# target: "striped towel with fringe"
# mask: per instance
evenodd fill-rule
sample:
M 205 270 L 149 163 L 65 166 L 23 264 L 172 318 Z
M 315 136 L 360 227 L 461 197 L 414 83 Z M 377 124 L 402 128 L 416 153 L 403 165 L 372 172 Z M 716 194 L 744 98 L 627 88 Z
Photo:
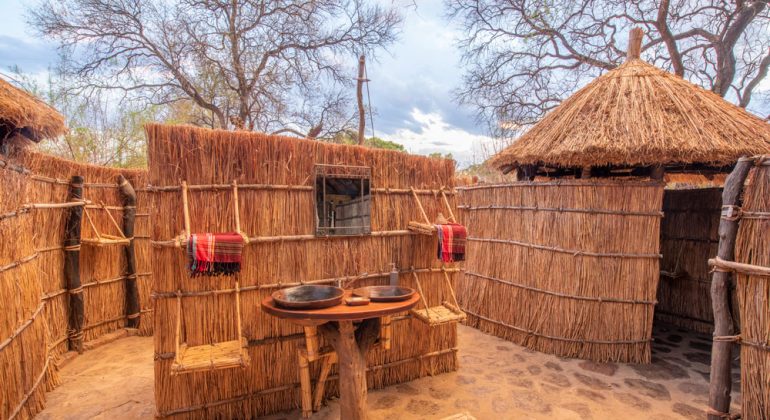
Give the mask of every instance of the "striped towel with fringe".
M 437 257 L 443 262 L 449 262 L 464 261 L 465 247 L 467 232 L 465 226 L 455 223 L 448 223 L 435 225 L 438 233 L 438 244 Z
M 240 272 L 242 259 L 243 237 L 237 233 L 213 233 L 192 234 L 187 243 L 188 267 L 191 277 L 202 276 L 217 276 L 221 275 L 230 276 Z

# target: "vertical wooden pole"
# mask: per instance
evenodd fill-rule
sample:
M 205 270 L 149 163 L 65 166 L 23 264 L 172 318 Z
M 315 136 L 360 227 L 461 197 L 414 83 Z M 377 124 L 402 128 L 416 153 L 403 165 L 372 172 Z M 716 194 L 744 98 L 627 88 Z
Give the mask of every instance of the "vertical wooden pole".
M 644 35 L 644 31 L 641 27 L 636 27 L 630 30 L 627 52 L 627 61 L 634 59 L 640 59 L 641 47 Z
M 718 229 L 720 238 L 717 256 L 726 261 L 733 261 L 736 236 L 738 228 L 738 218 L 733 213 L 734 206 L 738 205 L 744 182 L 753 164 L 753 159 L 741 158 L 727 179 L 722 194 L 722 215 Z M 732 380 L 731 375 L 731 353 L 733 342 L 718 340 L 714 340 L 712 346 L 710 382 L 709 393 L 709 420 L 719 420 L 724 417 L 720 413 L 729 413 Z M 729 304 L 730 300 L 728 287 L 730 272 L 717 269 L 712 275 L 711 293 L 714 321 L 714 337 L 728 336 L 733 334 L 733 323 Z
M 64 272 L 69 298 L 68 336 L 69 344 L 69 349 L 82 353 L 83 349 L 83 333 L 82 329 L 84 320 L 83 288 L 81 284 L 79 263 L 81 242 L 81 226 L 83 210 L 83 206 L 69 207 L 65 226 L 64 249 L 65 256 L 64 263 Z M 83 187 L 84 179 L 80 176 L 73 176 L 70 182 L 67 201 L 83 201 Z
M 366 56 L 362 55 L 359 57 L 358 68 L 357 91 L 357 98 L 359 118 L 358 133 L 358 145 L 364 145 L 365 117 L 365 112 L 363 100 L 363 85 L 364 81 L 365 57 Z
M 136 210 L 136 194 L 132 184 L 122 175 L 118 176 L 119 191 L 123 206 L 123 226 L 122 231 L 124 236 L 129 238 L 129 244 L 124 247 L 124 251 L 126 259 L 126 264 L 125 279 L 127 328 L 138 328 L 140 324 L 140 315 L 141 311 L 137 283 L 137 275 L 134 240 L 134 230 Z

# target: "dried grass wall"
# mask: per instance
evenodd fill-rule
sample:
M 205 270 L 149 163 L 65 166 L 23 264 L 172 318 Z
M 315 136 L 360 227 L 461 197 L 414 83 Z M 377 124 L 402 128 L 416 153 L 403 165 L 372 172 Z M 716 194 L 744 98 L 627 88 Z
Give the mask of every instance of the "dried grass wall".
M 67 336 L 69 297 L 64 276 L 63 239 L 66 208 L 22 210 L 25 204 L 66 203 L 70 176 L 77 175 L 85 176 L 84 197 L 96 203 L 103 202 L 109 206 L 122 206 L 117 191 L 116 177 L 121 172 L 135 183 L 144 184 L 145 171 L 121 171 L 79 164 L 22 149 L 0 159 L 0 290 L 0 300 L 4 303 L 0 318 L 0 374 L 1 392 L 0 418 L 29 418 L 43 407 L 45 390 L 56 383 L 55 367 L 61 355 L 68 350 Z M 91 341 L 125 326 L 125 297 L 122 280 L 124 259 L 122 248 L 92 249 L 83 245 L 81 252 L 81 280 L 84 285 L 84 341 Z M 138 282 L 145 316 L 140 329 L 144 334 L 151 334 L 152 323 L 149 318 L 149 276 L 145 275 Z M 147 272 L 149 242 L 144 238 L 144 245 L 137 243 L 138 272 Z M 113 225 L 100 209 L 89 210 L 98 228 L 108 231 Z M 147 217 L 138 217 L 136 232 L 146 232 Z M 120 211 L 114 211 L 115 216 L 120 223 Z M 49 374 L 43 375 L 47 365 Z M 89 231 L 84 227 L 83 236 Z
M 653 314 L 659 275 L 659 238 L 663 190 L 662 184 L 647 182 L 600 180 L 565 180 L 476 186 L 460 189 L 460 212 L 470 234 L 465 272 L 458 282 L 457 292 L 461 305 L 467 312 L 469 325 L 535 350 L 559 355 L 600 361 L 649 362 Z
M 741 379 L 742 413 L 744 419 L 770 419 L 770 277 L 764 276 L 743 274 L 739 272 L 737 276 L 737 291 L 741 322 Z M 735 258 L 737 262 L 766 267 L 770 267 L 770 172 L 769 159 L 765 158 L 765 165 L 753 168 L 744 193 L 743 212 L 736 240 Z
M 155 305 L 155 387 L 158 415 L 190 418 L 246 418 L 298 407 L 300 401 L 297 352 L 303 344 L 302 328 L 262 313 L 259 302 L 277 289 L 305 282 L 332 283 L 340 277 L 385 273 L 358 284 L 386 284 L 392 261 L 401 270 L 400 283 L 413 287 L 410 270 L 436 269 L 435 238 L 415 235 L 406 230 L 409 220 L 422 220 L 408 188 L 426 189 L 420 195 L 427 212 L 433 216 L 442 208 L 438 188 L 452 186 L 454 167 L 451 161 L 425 158 L 394 152 L 241 132 L 214 131 L 182 126 L 147 126 L 152 197 L 152 240 L 158 242 L 152 252 Z M 240 183 L 266 185 L 239 189 L 241 229 L 253 239 L 244 249 L 242 273 L 233 278 L 189 278 L 185 270 L 185 255 L 181 249 L 159 245 L 179 235 L 184 226 L 180 184 L 183 179 L 192 185 Z M 369 387 L 379 387 L 456 369 L 456 324 L 432 328 L 408 316 L 395 319 L 391 351 L 373 350 L 369 355 Z M 315 238 L 313 176 L 315 164 L 358 165 L 372 167 L 372 236 Z M 246 291 L 241 293 L 242 323 L 251 362 L 249 367 L 170 376 L 175 347 L 175 324 L 178 319 L 174 295 L 177 290 L 203 292 L 198 296 L 182 298 L 182 338 L 191 345 L 231 340 L 236 337 L 233 293 L 213 295 L 212 291 L 232 288 L 235 278 Z M 192 232 L 234 231 L 232 192 L 227 188 L 189 191 Z M 419 273 L 429 305 L 437 305 L 448 296 L 440 270 Z M 327 393 L 337 393 L 337 380 L 333 373 Z M 318 377 L 318 363 L 311 364 L 313 378 Z
M 658 304 L 655 318 L 675 325 L 708 334 L 713 332 L 714 325 L 710 292 L 711 275 L 707 260 L 716 255 L 719 241 L 718 230 L 721 208 L 721 188 L 699 188 L 689 189 L 665 190 L 663 204 L 664 217 L 661 224 L 661 278 L 658 294 Z

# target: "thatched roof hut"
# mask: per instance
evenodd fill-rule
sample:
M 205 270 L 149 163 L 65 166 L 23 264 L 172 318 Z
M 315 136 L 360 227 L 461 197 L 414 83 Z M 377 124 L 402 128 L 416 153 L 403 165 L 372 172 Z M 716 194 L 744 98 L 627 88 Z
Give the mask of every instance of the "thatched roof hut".
M 492 158 L 492 165 L 506 172 L 525 165 L 555 168 L 576 168 L 593 166 L 634 167 L 652 165 L 675 166 L 699 164 L 720 167 L 732 164 L 741 156 L 770 152 L 770 124 L 719 96 L 642 60 L 634 53 L 625 63 L 597 78 L 564 101 L 507 148 Z
M 485 184 L 458 188 L 461 214 L 470 232 L 467 262 L 457 290 L 470 325 L 541 352 L 601 361 L 650 362 L 653 319 L 691 329 L 712 332 L 715 321 L 710 294 L 710 271 L 706 260 L 717 253 L 721 207 L 721 181 L 709 188 L 671 190 L 669 175 L 678 172 L 703 174 L 717 180 L 743 156 L 770 152 L 770 125 L 716 95 L 639 59 L 643 33 L 640 28 L 631 32 L 627 62 L 580 89 L 510 146 L 491 160 L 504 174 L 516 169 L 516 182 L 504 184 Z
M 55 137 L 64 134 L 67 130 L 63 116 L 41 100 L 0 78 L 0 144 L 4 140 L 19 134 L 30 140 L 37 142 L 43 139 Z

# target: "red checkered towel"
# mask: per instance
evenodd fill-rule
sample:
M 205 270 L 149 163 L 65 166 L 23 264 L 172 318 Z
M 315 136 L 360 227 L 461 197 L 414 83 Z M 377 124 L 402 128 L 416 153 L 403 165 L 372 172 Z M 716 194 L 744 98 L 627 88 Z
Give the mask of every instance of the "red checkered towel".
M 244 239 L 239 233 L 212 233 L 192 234 L 188 240 L 187 249 L 189 263 L 188 266 L 191 276 L 209 275 L 213 276 L 224 275 L 233 275 L 240 271 L 243 246 Z
M 454 223 L 443 224 L 435 225 L 438 233 L 438 248 L 437 257 L 443 262 L 447 262 L 464 261 L 465 245 L 467 234 L 466 228 L 462 225 Z

